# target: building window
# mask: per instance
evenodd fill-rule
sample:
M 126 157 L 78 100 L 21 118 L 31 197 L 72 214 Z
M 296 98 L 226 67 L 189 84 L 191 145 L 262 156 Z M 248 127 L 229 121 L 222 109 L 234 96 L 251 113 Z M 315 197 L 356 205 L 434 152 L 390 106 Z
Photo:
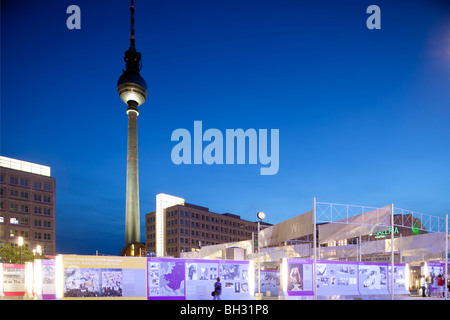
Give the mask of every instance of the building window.
M 36 182 L 35 180 L 34 184 L 34 188 L 37 189 L 42 189 L 42 183 L 40 182 Z
M 19 181 L 18 182 L 18 178 L 14 177 L 10 177 L 10 184 L 18 185 Z
M 52 188 L 50 183 L 44 183 L 44 190 L 47 191 L 52 191 Z
M 28 187 L 28 180 L 26 179 L 20 179 L 20 185 L 24 187 Z

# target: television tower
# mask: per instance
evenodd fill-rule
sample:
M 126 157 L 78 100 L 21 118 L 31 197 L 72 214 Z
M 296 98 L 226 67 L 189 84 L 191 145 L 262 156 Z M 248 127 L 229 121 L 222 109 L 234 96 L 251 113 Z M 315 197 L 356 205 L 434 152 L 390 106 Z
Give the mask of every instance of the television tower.
M 125 53 L 126 68 L 118 79 L 117 90 L 121 100 L 127 104 L 126 112 L 128 116 L 127 164 L 126 197 L 126 213 L 125 236 L 125 246 L 122 251 L 129 247 L 134 248 L 134 244 L 138 243 L 141 244 L 140 237 L 140 220 L 139 197 L 138 150 L 137 123 L 137 118 L 139 114 L 138 106 L 142 105 L 145 101 L 148 95 L 146 82 L 139 73 L 142 66 L 141 59 L 141 53 L 137 52 L 135 47 L 134 26 L 134 1 L 132 0 L 130 9 L 131 17 L 131 28 L 130 47 Z

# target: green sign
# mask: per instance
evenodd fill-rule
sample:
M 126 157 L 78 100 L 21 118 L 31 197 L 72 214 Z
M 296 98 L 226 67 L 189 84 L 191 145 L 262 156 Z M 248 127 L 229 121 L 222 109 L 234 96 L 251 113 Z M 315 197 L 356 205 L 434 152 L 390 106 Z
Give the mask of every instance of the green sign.
M 376 238 L 384 238 L 388 235 L 391 235 L 391 228 L 388 229 L 374 233 L 371 234 L 371 236 L 374 236 Z M 398 234 L 399 233 L 398 228 L 399 227 L 395 227 L 394 230 L 394 234 Z
M 415 224 L 411 229 L 414 234 L 418 235 L 419 234 L 419 230 L 417 224 Z

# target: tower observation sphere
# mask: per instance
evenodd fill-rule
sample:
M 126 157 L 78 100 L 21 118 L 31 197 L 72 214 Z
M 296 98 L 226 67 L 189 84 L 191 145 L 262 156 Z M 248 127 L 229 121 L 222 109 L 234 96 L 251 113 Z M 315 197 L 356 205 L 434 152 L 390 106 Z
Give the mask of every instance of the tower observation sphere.
M 142 105 L 145 101 L 148 94 L 146 82 L 138 72 L 127 72 L 126 69 L 119 78 L 117 85 L 117 90 L 120 97 L 123 102 L 128 105 L 137 103 L 137 106 Z
M 130 8 L 131 18 L 131 26 L 130 47 L 125 53 L 124 61 L 126 62 L 126 69 L 119 78 L 117 84 L 117 90 L 121 100 L 129 106 L 131 105 L 137 109 L 137 106 L 142 105 L 145 101 L 148 95 L 146 82 L 139 73 L 142 66 L 141 57 L 141 53 L 137 52 L 135 47 L 134 26 L 134 13 L 135 9 L 133 0 L 132 0 Z

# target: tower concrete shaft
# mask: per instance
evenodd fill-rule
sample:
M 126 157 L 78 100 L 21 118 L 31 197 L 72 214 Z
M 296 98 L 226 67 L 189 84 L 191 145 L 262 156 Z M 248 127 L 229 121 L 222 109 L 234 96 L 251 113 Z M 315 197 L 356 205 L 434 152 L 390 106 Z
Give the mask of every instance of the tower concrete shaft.
M 139 196 L 139 183 L 138 160 L 138 147 L 137 124 L 137 118 L 139 114 L 137 104 L 133 101 L 129 101 L 127 110 L 128 118 L 128 128 L 127 151 L 127 170 L 126 193 L 126 220 L 125 241 L 126 245 L 133 243 L 140 242 L 140 219 Z

